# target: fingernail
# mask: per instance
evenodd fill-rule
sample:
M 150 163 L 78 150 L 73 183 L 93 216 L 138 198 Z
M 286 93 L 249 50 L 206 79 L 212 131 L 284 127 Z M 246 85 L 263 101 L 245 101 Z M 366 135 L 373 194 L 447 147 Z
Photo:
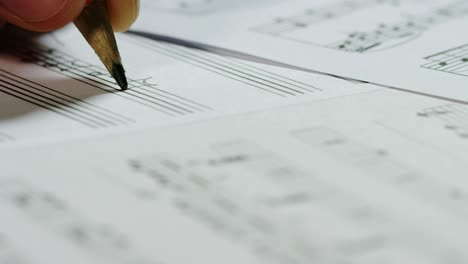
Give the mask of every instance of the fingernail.
M 17 16 L 27 22 L 38 22 L 46 20 L 58 14 L 64 7 L 69 0 L 0 0 L 1 5 L 2 4 Z
M 134 14 L 133 18 L 134 22 L 136 20 L 139 14 L 140 8 L 140 1 L 138 0 L 134 0 L 134 9 L 135 7 L 134 11 L 133 16 Z

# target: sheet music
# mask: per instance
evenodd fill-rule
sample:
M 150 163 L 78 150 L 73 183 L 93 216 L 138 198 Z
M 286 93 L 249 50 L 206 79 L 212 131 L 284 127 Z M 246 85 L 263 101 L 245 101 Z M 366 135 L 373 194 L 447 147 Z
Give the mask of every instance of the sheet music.
M 96 263 L 131 264 L 219 263 L 234 264 L 368 264 L 464 264 L 468 262 L 467 243 L 468 156 L 468 105 L 330 76 L 257 63 L 126 34 L 116 36 L 129 80 L 129 90 L 122 93 L 75 28 L 70 27 L 43 36 L 17 33 L 2 35 L 0 49 L 0 264 Z M 241 1 L 216 0 L 148 1 L 142 3 L 143 18 L 135 28 L 219 46 L 248 54 L 236 53 L 254 60 L 249 54 L 287 63 L 459 100 L 468 100 L 468 94 L 462 85 L 466 75 L 468 44 L 456 42 L 468 8 L 466 1 L 414 0 L 281 1 L 277 0 Z
M 18 37 L 18 32 L 6 36 L 0 56 L 0 105 L 2 109 L 0 120 L 0 148 L 7 145 L 17 145 L 62 140 L 109 133 L 118 133 L 140 128 L 172 125 L 181 123 L 291 104 L 322 98 L 340 96 L 363 92 L 369 89 L 344 80 L 318 75 L 295 72 L 290 70 L 227 58 L 210 53 L 125 35 L 118 35 L 119 44 L 129 80 L 129 91 L 119 92 L 118 87 L 75 28 L 71 27 L 62 31 L 46 35 L 34 40 L 29 36 Z
M 189 15 L 197 16 L 209 14 L 213 12 L 229 12 L 237 8 L 246 8 L 263 4 L 262 2 L 272 2 L 278 0 L 264 0 L 250 1 L 240 0 L 235 2 L 227 0 L 178 0 L 174 1 L 170 0 L 155 0 L 153 1 L 142 1 L 142 8 L 144 9 L 149 8 L 153 9 L 162 10 L 176 14 Z
M 292 0 L 283 2 L 264 1 L 255 6 L 244 4 L 244 8 L 233 9 L 229 12 L 214 11 L 206 15 L 190 15 L 167 12 L 158 7 L 144 6 L 142 18 L 135 28 L 197 41 L 279 61 L 305 68 L 395 87 L 467 102 L 468 92 L 463 88 L 466 81 L 466 75 L 456 73 L 463 71 L 468 61 L 462 51 L 459 55 L 444 57 L 440 55 L 437 62 L 429 60 L 435 54 L 442 54 L 467 45 L 459 36 L 459 29 L 467 26 L 468 3 L 460 0 L 348 0 L 319 1 Z M 441 71 L 430 71 L 439 67 Z
M 69 263 L 274 263 L 465 263 L 468 258 L 466 251 L 466 220 L 468 216 L 465 203 L 468 190 L 466 179 L 467 160 L 466 117 L 468 107 L 430 98 L 387 90 L 375 90 L 364 93 L 273 109 L 263 110 L 173 127 L 156 128 L 119 135 L 110 135 L 49 146 L 1 152 L 2 170 L 0 177 L 0 257 L 4 249 L 20 263 L 54 263 L 62 261 Z

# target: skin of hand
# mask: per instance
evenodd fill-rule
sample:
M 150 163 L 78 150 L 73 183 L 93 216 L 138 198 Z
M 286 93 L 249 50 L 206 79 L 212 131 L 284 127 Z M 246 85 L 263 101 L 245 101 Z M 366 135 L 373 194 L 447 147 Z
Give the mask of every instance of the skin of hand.
M 0 0 L 0 27 L 7 22 L 29 30 L 40 32 L 48 32 L 62 27 L 76 18 L 80 13 L 88 0 Z M 139 0 L 106 0 L 110 18 L 114 31 L 119 32 L 127 30 L 137 18 L 139 11 Z

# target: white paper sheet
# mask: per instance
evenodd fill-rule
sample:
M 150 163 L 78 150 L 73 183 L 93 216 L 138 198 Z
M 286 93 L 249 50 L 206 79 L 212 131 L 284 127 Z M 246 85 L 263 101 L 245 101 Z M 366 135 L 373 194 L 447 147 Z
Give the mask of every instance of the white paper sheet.
M 157 42 L 133 36 L 117 35 L 121 53 L 129 80 L 129 90 L 123 93 L 118 91 L 118 87 L 76 29 L 71 27 L 62 31 L 45 35 L 35 40 L 18 38 L 17 34 L 5 36 L 0 57 L 0 146 L 63 140 L 71 138 L 126 131 L 139 128 L 171 125 L 203 119 L 325 98 L 363 92 L 369 89 L 344 80 L 318 75 L 309 74 L 222 57 L 209 53 Z
M 376 91 L 271 110 L 259 111 L 174 127 L 161 128 L 37 148 L 3 152 L 0 156 L 3 164 L 0 179 L 0 233 L 8 252 L 35 263 L 187 263 L 412 263 L 467 263 L 466 211 L 468 126 L 465 121 L 468 107 L 439 100 L 385 90 Z
M 306 0 L 237 2 L 237 8 L 222 8 L 224 0 L 202 1 L 205 12 L 199 11 L 202 4 L 198 2 L 196 10 L 190 5 L 191 1 L 182 1 L 187 4 L 169 10 L 163 7 L 161 2 L 143 1 L 141 18 L 135 29 L 159 33 L 218 46 L 287 63 L 309 69 L 315 70 L 446 98 L 468 102 L 468 91 L 465 87 L 468 75 L 468 51 L 467 43 L 462 36 L 463 29 L 468 28 L 468 2 L 460 0 L 383 0 L 328 0 L 312 1 Z
M 128 35 L 119 35 L 118 40 L 130 82 L 130 90 L 122 94 L 74 28 L 36 38 L 35 43 L 7 38 L 9 45 L 3 42 L 0 57 L 0 246 L 0 264 L 98 263 L 139 264 L 211 263 L 360 264 L 463 264 L 468 262 L 466 224 L 468 124 L 468 106 L 305 72 L 299 72 L 221 56 Z M 145 25 L 156 31 L 162 28 L 189 39 L 201 38 L 215 44 L 227 41 L 237 48 L 237 41 L 259 42 L 257 55 L 277 54 L 279 60 L 286 52 L 300 62 L 309 62 L 301 46 L 290 39 L 268 42 L 271 36 L 260 37 L 244 28 L 270 19 L 280 13 L 304 10 L 304 5 L 327 4 L 331 2 L 279 1 L 161 1 L 143 2 L 143 11 L 160 10 L 155 20 Z M 416 1 L 398 6 L 399 1 L 361 1 L 364 6 L 348 4 L 342 12 L 385 12 L 390 4 L 395 11 L 412 5 L 417 13 L 427 1 Z M 404 46 L 408 48 L 421 39 L 410 39 L 397 47 L 372 53 L 390 56 L 389 70 Z M 463 99 L 463 94 L 453 86 L 439 94 L 437 79 L 425 79 L 435 94 Z M 412 56 L 406 56 L 409 63 L 390 74 L 412 73 Z M 323 56 L 335 56 L 329 47 L 313 49 Z M 453 84 L 455 75 L 427 70 L 447 77 L 447 85 Z M 354 60 L 348 58 L 336 69 L 345 71 Z M 370 62 L 365 65 L 375 71 L 382 70 Z M 450 55 L 458 56 L 462 48 L 449 51 Z M 337 15 L 324 12 L 322 16 L 330 19 Z M 371 56 L 364 52 L 345 57 Z M 201 27 L 201 20 L 216 24 Z M 166 23 L 178 21 L 171 30 Z M 261 16 L 258 10 L 272 10 Z M 441 56 L 427 57 L 428 62 Z M 253 51 L 247 45 L 243 51 Z

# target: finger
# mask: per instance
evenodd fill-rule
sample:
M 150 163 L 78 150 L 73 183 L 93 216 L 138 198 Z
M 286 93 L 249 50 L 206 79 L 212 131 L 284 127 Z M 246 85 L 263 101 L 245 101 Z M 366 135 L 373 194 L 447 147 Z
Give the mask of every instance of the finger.
M 77 17 L 83 8 L 86 0 L 0 0 L 0 18 L 8 22 L 30 30 L 44 32 L 53 30 L 62 27 Z
M 128 30 L 130 26 L 131 26 L 138 16 L 139 12 L 139 0 L 107 0 L 107 4 L 109 11 L 110 19 L 114 30 L 119 32 Z

